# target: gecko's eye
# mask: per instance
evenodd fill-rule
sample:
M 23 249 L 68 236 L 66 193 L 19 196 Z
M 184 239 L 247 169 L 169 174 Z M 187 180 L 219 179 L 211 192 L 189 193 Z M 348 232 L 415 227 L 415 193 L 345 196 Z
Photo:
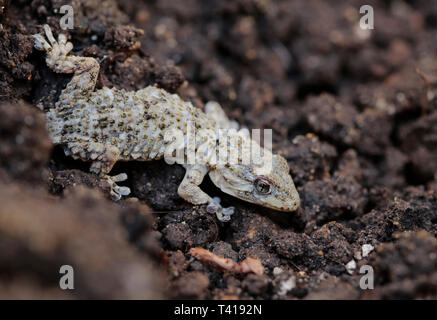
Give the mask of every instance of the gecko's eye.
M 258 193 L 266 195 L 267 194 L 270 194 L 272 190 L 272 182 L 267 178 L 263 177 L 259 177 L 255 179 L 254 184 L 255 187 Z

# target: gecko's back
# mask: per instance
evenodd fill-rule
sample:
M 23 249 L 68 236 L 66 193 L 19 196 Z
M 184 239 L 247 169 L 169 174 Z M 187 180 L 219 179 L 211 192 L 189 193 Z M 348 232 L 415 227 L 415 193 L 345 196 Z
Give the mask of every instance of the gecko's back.
M 83 142 L 95 142 L 116 147 L 120 150 L 120 160 L 152 160 L 162 158 L 166 145 L 164 140 L 165 132 L 170 129 L 178 129 L 186 133 L 187 125 L 191 121 L 199 127 L 214 127 L 214 122 L 210 120 L 198 109 L 189 102 L 185 102 L 176 95 L 154 87 L 150 86 L 136 92 L 117 89 L 104 88 L 90 93 L 87 97 L 76 99 L 61 96 L 54 109 L 50 110 L 46 115 L 49 130 L 54 143 L 65 145 L 68 153 L 69 146 L 76 146 Z

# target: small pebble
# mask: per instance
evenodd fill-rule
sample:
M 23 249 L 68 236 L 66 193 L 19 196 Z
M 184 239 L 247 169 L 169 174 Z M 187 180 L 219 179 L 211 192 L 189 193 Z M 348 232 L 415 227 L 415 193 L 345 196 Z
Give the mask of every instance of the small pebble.
M 283 271 L 284 270 L 278 267 L 275 267 L 273 270 L 273 275 L 276 276 L 282 273 Z
M 374 247 L 372 245 L 368 244 L 364 244 L 362 247 L 362 255 L 363 257 L 367 257 L 371 251 L 372 252 L 374 249 Z
M 362 255 L 360 251 L 356 251 L 354 254 L 354 258 L 357 260 L 361 260 L 362 259 Z
M 353 274 L 355 270 L 357 265 L 356 264 L 355 260 L 351 260 L 351 261 L 347 263 L 345 267 L 346 267 L 347 272 L 352 275 Z
M 296 281 L 295 277 L 290 277 L 289 279 L 285 281 L 280 283 L 280 288 L 278 292 L 278 295 L 282 296 L 288 294 L 286 293 L 296 287 Z

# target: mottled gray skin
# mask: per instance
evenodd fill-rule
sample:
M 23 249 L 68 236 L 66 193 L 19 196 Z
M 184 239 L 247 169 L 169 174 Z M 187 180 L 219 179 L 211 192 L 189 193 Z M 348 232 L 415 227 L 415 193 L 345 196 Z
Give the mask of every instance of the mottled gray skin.
M 44 26 L 46 38 L 39 34 L 35 35 L 35 48 L 46 52 L 46 63 L 54 71 L 60 73 L 74 73 L 73 78 L 61 93 L 54 107 L 46 113 L 47 124 L 50 135 L 54 143 L 64 146 L 65 153 L 76 159 L 93 162 L 90 170 L 110 182 L 112 198 L 118 199 L 130 193 L 129 188 L 117 186 L 116 182 L 127 179 L 126 173 L 111 177 L 108 175 L 116 161 L 149 161 L 163 158 L 168 147 L 173 141 L 165 135 L 178 129 L 183 135 L 185 152 L 188 143 L 187 134 L 190 125 L 202 132 L 201 138 L 196 138 L 195 145 L 196 152 L 204 141 L 214 141 L 208 150 L 215 150 L 217 133 L 218 128 L 235 128 L 235 124 L 229 121 L 222 109 L 217 103 L 207 103 L 206 114 L 188 102 L 181 100 L 179 96 L 151 86 L 135 92 L 105 87 L 99 90 L 94 90 L 99 72 L 99 64 L 94 58 L 73 56 L 68 55 L 73 46 L 62 33 L 55 41 L 49 26 Z M 193 164 L 182 163 L 186 169 L 186 174 L 178 189 L 179 195 L 187 201 L 194 204 L 209 204 L 208 210 L 216 212 L 220 221 L 228 221 L 234 208 L 222 208 L 217 201 L 202 191 L 199 186 L 208 172 L 212 180 L 222 191 L 244 200 L 282 211 L 294 211 L 299 207 L 300 201 L 291 177 L 285 159 L 264 149 L 265 154 L 271 156 L 271 170 L 259 164 L 219 164 L 211 162 L 209 157 Z M 245 141 L 258 148 L 262 148 L 251 142 L 249 137 L 238 133 L 231 133 L 241 138 L 237 146 L 241 149 L 241 141 Z

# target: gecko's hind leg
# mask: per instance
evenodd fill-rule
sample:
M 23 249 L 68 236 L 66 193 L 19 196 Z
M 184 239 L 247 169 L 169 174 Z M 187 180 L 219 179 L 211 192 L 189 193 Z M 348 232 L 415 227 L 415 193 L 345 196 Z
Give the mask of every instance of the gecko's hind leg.
M 74 158 L 79 158 L 86 161 L 92 161 L 90 168 L 90 172 L 94 173 L 100 176 L 100 178 L 108 183 L 110 187 L 110 193 L 113 200 L 120 200 L 122 196 L 126 196 L 130 194 L 130 189 L 127 187 L 117 185 L 117 182 L 125 181 L 128 178 L 126 173 L 121 173 L 115 176 L 109 176 L 109 174 L 115 164 L 119 159 L 120 154 L 119 149 L 113 146 L 109 146 L 96 142 L 86 142 L 79 144 L 75 143 L 70 145 L 69 148 Z
M 98 61 L 95 59 L 90 57 L 68 56 L 69 52 L 72 50 L 73 46 L 72 42 L 67 42 L 67 37 L 63 34 L 59 34 L 58 40 L 55 39 L 48 25 L 44 25 L 45 37 L 40 34 L 34 35 L 34 47 L 39 50 L 46 52 L 46 62 L 49 68 L 58 73 L 75 73 L 72 79 L 68 84 L 59 97 L 59 101 L 70 98 L 73 96 L 82 97 L 93 91 L 98 77 L 100 67 Z

